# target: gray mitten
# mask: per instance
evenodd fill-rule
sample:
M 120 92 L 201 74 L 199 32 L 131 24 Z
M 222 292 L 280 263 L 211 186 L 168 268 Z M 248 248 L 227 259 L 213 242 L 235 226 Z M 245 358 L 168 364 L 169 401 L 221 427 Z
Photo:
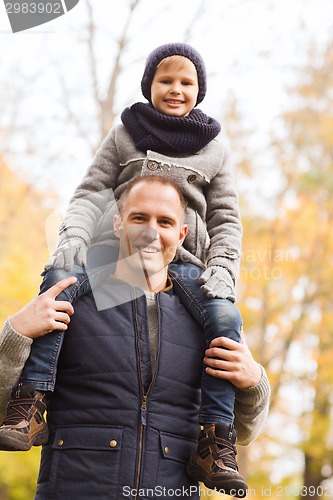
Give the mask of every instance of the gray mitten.
M 69 272 L 73 267 L 74 263 L 74 259 L 80 266 L 86 266 L 87 244 L 82 238 L 78 237 L 67 237 L 60 241 L 56 250 L 52 255 L 44 267 L 44 271 L 40 274 L 43 276 L 47 273 L 46 272 L 52 268 L 59 269 L 64 269 Z
M 211 266 L 206 269 L 199 278 L 198 281 L 201 286 L 201 289 L 204 291 L 208 298 L 213 298 L 228 299 L 235 302 L 235 288 L 233 280 L 231 275 L 227 269 L 221 266 Z

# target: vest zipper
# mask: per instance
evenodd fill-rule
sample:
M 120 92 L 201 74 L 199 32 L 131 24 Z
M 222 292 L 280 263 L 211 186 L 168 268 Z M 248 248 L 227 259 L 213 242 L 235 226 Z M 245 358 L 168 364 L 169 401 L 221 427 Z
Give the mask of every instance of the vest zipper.
M 146 424 L 146 415 L 147 409 L 146 411 L 147 401 L 147 395 L 144 395 L 142 399 L 141 408 L 141 422 L 144 427 Z
M 134 318 L 136 323 L 137 345 L 137 350 L 139 362 L 138 366 L 139 368 L 139 378 L 141 387 L 142 395 L 140 411 L 140 424 L 139 433 L 138 456 L 137 467 L 136 482 L 135 486 L 136 494 L 133 500 L 137 500 L 138 496 L 139 487 L 141 472 L 142 461 L 143 443 L 144 428 L 146 424 L 146 415 L 147 397 L 150 389 L 150 385 L 147 391 L 148 392 L 144 393 L 144 387 L 142 379 L 141 367 L 140 363 L 141 355 L 139 339 L 138 335 L 139 329 L 137 322 L 137 299 L 135 295 L 135 289 L 133 292 Z
M 157 374 L 158 368 L 158 364 L 156 364 L 156 370 L 154 374 L 147 390 L 145 394 L 142 395 L 140 411 L 141 415 L 139 435 L 139 442 L 138 457 L 137 470 L 136 483 L 135 487 L 136 493 L 134 500 L 137 500 L 138 496 L 139 487 L 141 472 L 142 461 L 143 441 L 144 429 L 146 425 L 147 419 L 147 402 L 148 396 Z M 142 391 L 144 393 L 144 388 L 142 380 L 141 368 L 139 363 L 139 375 Z M 134 299 L 134 304 L 135 312 L 137 312 L 137 302 L 135 297 Z M 140 359 L 140 347 L 138 343 L 138 353 Z M 159 336 L 159 329 L 160 325 L 158 320 L 158 338 Z M 137 332 L 139 330 L 137 324 Z M 159 316 L 159 309 L 158 314 Z
M 134 498 L 134 500 L 136 500 L 138 496 L 140 478 L 141 472 L 142 458 L 143 442 L 143 438 L 144 428 L 146 424 L 146 411 L 147 399 L 147 395 L 143 395 L 141 402 L 141 419 L 139 439 L 138 462 L 137 475 L 135 488 L 136 494 Z

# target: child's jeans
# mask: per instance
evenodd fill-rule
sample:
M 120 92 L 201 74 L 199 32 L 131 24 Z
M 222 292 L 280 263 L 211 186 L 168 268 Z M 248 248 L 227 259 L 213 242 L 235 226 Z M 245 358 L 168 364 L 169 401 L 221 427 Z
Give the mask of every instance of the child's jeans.
M 191 314 L 205 330 L 207 348 L 215 337 L 227 337 L 239 342 L 241 337 L 242 318 L 238 309 L 233 302 L 227 299 L 209 299 L 201 289 L 198 280 L 203 271 L 193 264 L 177 261 L 169 266 L 170 275 L 173 277 L 174 291 L 184 305 Z M 199 419 L 200 423 L 224 423 L 229 424 L 233 423 L 234 415 L 235 387 L 230 382 L 207 374 L 203 366 L 201 390 L 202 398 Z
M 61 280 L 71 276 L 76 276 L 77 280 L 74 284 L 68 287 L 57 296 L 56 300 L 61 301 L 68 301 L 73 304 L 79 297 L 89 293 L 92 289 L 94 279 L 98 282 L 100 273 L 98 269 L 102 268 L 102 274 L 105 273 L 105 266 L 110 266 L 110 274 L 114 272 L 118 254 L 118 250 L 108 245 L 97 245 L 90 248 L 87 255 L 87 268 L 95 271 L 89 271 L 89 278 L 85 269 L 79 265 L 75 264 L 70 272 L 63 269 L 57 269 L 51 268 L 46 274 L 40 288 L 40 293 L 44 292 Z M 26 385 L 33 385 L 38 391 L 53 391 L 55 384 L 58 360 L 65 333 L 64 331 L 54 331 L 46 335 L 37 338 L 33 341 L 30 354 L 26 362 L 21 375 L 20 383 Z
M 198 279 L 202 272 L 200 268 L 191 264 L 178 261 L 169 265 L 170 274 L 173 279 L 175 292 L 183 304 L 205 330 L 207 347 L 213 338 L 224 336 L 239 342 L 242 322 L 241 316 L 236 306 L 229 299 L 208 299 L 198 284 Z M 65 332 L 55 331 L 34 340 L 30 354 L 22 373 L 20 383 L 25 384 L 32 384 L 37 390 L 46 391 L 54 391 L 58 359 Z M 234 410 L 235 388 L 230 382 L 207 375 L 203 367 L 202 380 L 202 401 L 199 419 L 201 423 L 222 423 L 231 424 L 234 419 Z M 71 272 L 52 269 L 48 271 L 41 286 L 41 292 L 45 291 L 57 282 L 66 277 L 73 275 L 77 277 L 77 282 L 65 290 L 58 296 L 56 300 L 67 300 L 73 302 L 83 295 L 91 291 L 90 279 L 94 279 L 93 273 L 89 273 L 89 279 L 85 270 L 76 264 Z

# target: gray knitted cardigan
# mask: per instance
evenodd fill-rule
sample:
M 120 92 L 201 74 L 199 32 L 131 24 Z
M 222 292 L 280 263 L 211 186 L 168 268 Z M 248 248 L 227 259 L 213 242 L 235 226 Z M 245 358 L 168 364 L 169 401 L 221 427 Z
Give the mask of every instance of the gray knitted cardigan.
M 262 377 L 259 383 L 255 386 L 249 388 L 236 391 L 235 414 L 235 426 L 237 430 L 239 444 L 247 445 L 257 437 L 262 428 L 268 414 L 270 391 L 270 385 L 265 371 L 262 367 Z M 3 420 L 7 403 L 10 398 L 11 391 L 16 385 L 25 362 L 30 352 L 32 340 L 19 334 L 12 327 L 8 319 L 0 332 L 0 423 Z
M 227 268 L 236 283 L 238 277 L 241 252 L 241 238 L 242 232 L 238 204 L 238 198 L 234 183 L 233 173 L 229 160 L 228 151 L 216 138 L 196 154 L 181 154 L 168 156 L 149 150 L 145 153 L 137 149 L 124 124 L 112 128 L 97 152 L 93 162 L 73 196 L 63 223 L 60 229 L 60 236 L 82 238 L 88 246 L 93 242 L 112 243 L 112 215 L 115 209 L 114 196 L 118 198 L 128 182 L 137 177 L 151 174 L 166 176 L 178 184 L 184 194 L 188 204 L 186 221 L 189 226 L 188 234 L 183 245 L 176 256 L 184 261 L 193 263 L 201 267 L 217 265 Z

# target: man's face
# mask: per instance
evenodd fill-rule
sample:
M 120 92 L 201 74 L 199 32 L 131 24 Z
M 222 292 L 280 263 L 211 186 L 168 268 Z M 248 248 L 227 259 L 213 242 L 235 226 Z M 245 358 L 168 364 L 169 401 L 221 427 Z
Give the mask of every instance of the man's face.
M 135 273 L 139 274 L 143 272 L 148 277 L 159 275 L 162 281 L 166 278 L 167 266 L 173 260 L 177 248 L 183 243 L 187 230 L 187 226 L 183 224 L 184 212 L 177 192 L 171 185 L 164 185 L 158 182 L 140 182 L 134 186 L 128 194 L 121 217 L 116 215 L 114 221 L 115 234 L 119 237 L 120 243 L 118 272 L 121 268 L 121 274 L 117 273 L 118 277 L 136 283 Z
M 188 59 L 178 55 L 172 62 L 168 62 L 168 57 L 163 61 L 157 69 L 153 79 L 151 90 L 151 98 L 154 108 L 158 111 L 166 115 L 177 117 L 184 117 L 188 115 L 196 105 L 199 89 L 197 73 L 194 64 Z

